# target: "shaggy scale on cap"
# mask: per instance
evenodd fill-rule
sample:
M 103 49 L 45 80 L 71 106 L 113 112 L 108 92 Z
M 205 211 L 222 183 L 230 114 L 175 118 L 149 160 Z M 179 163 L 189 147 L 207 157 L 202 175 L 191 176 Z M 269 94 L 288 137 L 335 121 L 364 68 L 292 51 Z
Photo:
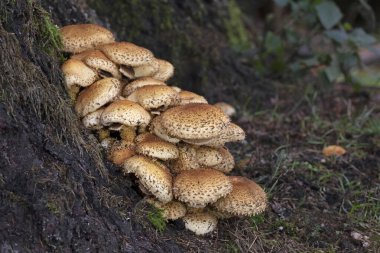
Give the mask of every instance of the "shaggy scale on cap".
M 159 69 L 159 62 L 155 59 L 154 59 L 149 63 L 144 65 L 138 66 L 133 68 L 133 79 L 137 78 L 146 77 L 150 77 L 154 75 Z
M 145 48 L 141 47 L 129 42 L 116 42 L 100 46 L 99 49 L 110 59 L 114 62 L 118 64 L 134 67 L 139 66 L 150 63 L 154 58 L 153 53 L 149 50 Z
M 173 144 L 169 142 L 162 140 L 158 138 L 155 139 L 147 137 L 142 141 L 137 144 L 136 152 L 142 155 L 151 157 L 166 161 L 167 160 L 177 159 L 179 154 L 178 148 Z
M 199 164 L 204 166 L 209 167 L 214 166 L 221 163 L 223 158 L 221 153 L 220 153 L 218 149 L 216 149 L 209 147 L 201 146 L 203 147 L 199 147 L 196 151 L 196 157 Z
M 147 110 L 156 109 L 161 107 L 165 108 L 171 105 L 177 104 L 179 100 L 178 93 L 170 87 L 165 85 L 150 85 L 148 86 L 140 87 L 129 96 L 126 98 L 131 101 L 137 102 Z
M 122 94 L 126 97 L 130 95 L 139 88 L 150 85 L 166 85 L 164 82 L 154 79 L 150 77 L 144 77 L 135 80 L 127 84 L 123 90 Z
M 218 171 L 210 169 L 200 169 L 196 170 L 189 170 L 183 171 L 174 178 L 173 190 L 175 198 L 181 201 L 186 203 L 190 206 L 195 207 L 203 207 L 210 203 L 214 203 L 215 201 L 231 192 L 232 188 L 232 185 L 229 178 L 222 173 Z
M 224 173 L 228 173 L 231 172 L 235 165 L 234 157 L 233 156 L 226 147 L 220 147 L 222 148 L 218 148 L 218 152 L 221 154 L 222 158 L 222 162 L 213 166 L 211 167 Z
M 235 176 L 230 177 L 233 186 L 232 188 L 232 192 L 226 196 L 220 199 L 212 205 L 219 211 L 240 216 L 248 216 L 255 215 L 264 211 L 267 205 L 267 198 L 265 193 L 262 188 L 253 181 L 243 177 Z
M 150 114 L 142 107 L 136 103 L 131 101 L 125 100 L 117 100 L 112 103 L 106 107 L 101 117 L 101 121 L 103 125 L 107 126 L 112 124 L 117 123 L 129 126 L 138 126 L 142 125 L 145 126 L 150 123 L 151 118 Z
M 108 30 L 100 26 L 93 24 L 76 24 L 74 25 L 69 25 L 63 27 L 59 30 L 63 46 L 63 51 L 71 53 L 78 53 L 89 49 L 93 49 L 100 45 L 114 42 L 115 40 L 113 34 Z
M 174 162 L 170 168 L 173 173 L 178 173 L 185 170 L 191 170 L 198 169 L 200 168 L 200 164 L 198 163 L 197 156 L 197 151 L 195 147 L 191 145 L 182 143 L 178 145 L 179 155 L 178 159 Z
M 93 84 L 89 87 L 82 91 L 79 95 L 76 102 L 75 109 L 78 115 L 82 117 L 90 113 L 95 111 L 104 105 L 108 103 L 118 96 L 121 90 L 121 85 L 120 81 L 114 78 L 106 78 L 98 81 Z
M 152 77 L 158 80 L 164 81 L 164 82 L 171 78 L 173 76 L 174 72 L 174 66 L 169 62 L 165 60 L 160 59 L 156 59 L 156 61 L 158 64 L 158 69 Z
M 118 79 L 121 79 L 121 75 L 115 63 L 114 63 L 109 59 L 99 50 L 88 50 L 81 53 L 72 56 L 71 59 L 75 59 L 83 61 L 86 65 L 95 69 L 96 69 L 99 75 L 105 78 L 108 77 L 114 77 Z
M 160 116 L 156 116 L 151 122 L 150 126 L 150 130 L 156 135 L 160 138 L 166 141 L 173 143 L 178 143 L 180 140 L 176 138 L 169 136 L 165 129 L 163 127 L 161 121 L 162 123 L 162 117 Z
M 162 125 L 169 135 L 180 139 L 183 138 L 187 139 L 210 138 L 219 136 L 226 127 L 229 122 L 229 118 L 218 108 L 207 104 L 188 104 L 179 106 L 169 109 L 162 114 L 162 119 L 161 121 Z
M 213 231 L 216 227 L 218 222 L 217 218 L 213 215 L 209 213 L 203 212 L 197 213 L 199 212 L 195 213 L 191 213 L 186 215 L 183 219 L 186 229 L 187 229 L 193 232 L 197 235 L 203 235 Z
M 123 166 L 125 173 L 131 173 L 135 174 L 137 178 L 139 178 L 141 184 L 160 201 L 164 203 L 167 203 L 171 201 L 173 197 L 172 190 L 172 177 L 170 173 L 166 167 L 162 164 L 158 162 L 142 156 L 133 156 L 126 161 Z
M 180 103 L 180 105 L 182 105 L 194 103 L 201 103 L 208 104 L 207 100 L 204 97 L 192 92 L 183 90 L 181 91 L 179 91 Z
M 79 60 L 74 59 L 70 59 L 66 61 L 65 61 L 62 66 L 61 68 L 64 75 L 65 79 L 66 86 L 70 89 L 72 85 L 78 85 L 82 87 L 86 87 L 89 86 L 99 79 L 99 78 L 96 72 L 81 61 Z

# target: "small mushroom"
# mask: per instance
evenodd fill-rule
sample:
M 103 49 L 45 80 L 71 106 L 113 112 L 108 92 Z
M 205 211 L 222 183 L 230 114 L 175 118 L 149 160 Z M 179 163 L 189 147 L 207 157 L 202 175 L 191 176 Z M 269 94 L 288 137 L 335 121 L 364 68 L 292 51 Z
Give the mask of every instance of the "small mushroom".
M 89 49 L 93 49 L 100 45 L 110 43 L 115 41 L 113 34 L 105 28 L 94 24 L 76 24 L 74 25 L 69 25 L 62 27 L 59 31 L 61 38 L 63 46 L 63 51 L 71 53 L 78 53 Z
M 129 100 L 138 103 L 147 110 L 162 108 L 164 109 L 172 105 L 177 104 L 179 100 L 178 93 L 168 86 L 164 85 L 150 85 L 148 86 L 140 87 L 126 98 Z
M 185 224 L 186 229 L 187 229 L 193 232 L 197 235 L 203 235 L 211 232 L 214 231 L 217 225 L 218 221 L 216 217 L 210 213 L 204 212 L 198 212 L 196 213 L 190 213 L 183 217 L 183 220 Z
M 82 87 L 86 87 L 89 86 L 99 79 L 99 78 L 96 72 L 92 69 L 83 63 L 82 61 L 74 59 L 70 59 L 66 61 L 65 61 L 61 68 L 64 75 L 65 79 L 66 86 L 69 90 L 77 85 Z M 79 89 L 76 90 L 79 92 Z
M 154 73 L 152 77 L 156 79 L 164 82 L 171 78 L 173 76 L 174 72 L 174 66 L 169 62 L 165 60 L 160 59 L 156 59 L 156 61 L 158 64 L 158 70 Z
M 101 119 L 102 124 L 106 126 L 117 123 L 133 127 L 142 125 L 145 126 L 149 124 L 151 117 L 149 113 L 142 107 L 136 103 L 126 100 L 118 100 L 113 102 L 107 106 L 102 114 Z
M 81 53 L 71 56 L 71 59 L 75 59 L 83 61 L 86 65 L 96 70 L 97 70 L 98 74 L 103 77 L 105 78 L 109 77 L 113 77 L 119 79 L 121 79 L 121 75 L 116 64 L 114 63 L 109 59 L 99 50 L 88 50 Z
M 186 214 L 186 208 L 184 204 L 180 202 L 176 201 L 172 201 L 165 204 L 152 198 L 150 198 L 146 201 L 150 204 L 162 211 L 162 215 L 164 219 L 169 220 L 176 220 L 185 216 Z
M 83 125 L 87 128 L 90 129 L 97 130 L 103 128 L 103 126 L 101 123 L 100 119 L 104 109 L 102 108 L 100 109 L 99 109 L 86 115 L 82 120 Z
M 160 138 L 166 141 L 173 143 L 178 143 L 180 140 L 176 138 L 169 136 L 165 129 L 163 127 L 161 122 L 162 118 L 161 116 L 156 116 L 152 121 L 150 125 L 150 130 L 156 135 Z
M 127 97 L 130 95 L 139 88 L 150 85 L 166 85 L 164 82 L 154 79 L 150 77 L 143 77 L 145 78 L 140 78 L 133 81 L 127 84 L 123 90 L 122 95 L 123 93 L 123 96 Z
M 119 95 L 121 89 L 121 85 L 120 81 L 114 78 L 106 78 L 98 81 L 86 89 L 81 92 L 78 97 L 76 102 L 75 109 L 77 113 L 81 118 L 88 114 L 97 110 L 103 106 L 111 101 Z
M 232 185 L 229 178 L 222 173 L 218 171 L 210 169 L 199 169 L 197 170 L 186 170 L 181 172 L 175 177 L 173 187 L 173 191 L 175 198 L 181 201 L 186 203 L 192 207 L 205 207 L 208 203 L 213 203 L 223 196 L 225 196 L 232 191 Z
M 166 161 L 166 160 L 170 160 L 178 158 L 179 152 L 176 146 L 173 144 L 169 142 L 163 140 L 151 134 L 150 135 L 152 136 L 147 136 L 145 135 L 143 140 L 138 142 L 137 145 L 136 152 L 139 154 L 150 157 L 155 158 Z
M 117 141 L 113 143 L 110 150 L 107 158 L 115 164 L 120 166 L 123 165 L 126 160 L 131 157 L 135 155 L 135 145 L 131 142 L 130 142 L 122 140 L 121 141 Z
M 194 103 L 201 103 L 208 104 L 207 100 L 204 97 L 192 92 L 183 90 L 179 92 L 180 101 L 180 105 L 182 105 Z
M 267 203 L 267 198 L 265 193 L 262 188 L 253 181 L 243 177 L 235 176 L 229 176 L 232 183 L 232 190 L 229 194 L 215 202 L 213 205 L 217 210 L 226 213 L 241 216 L 248 216 L 255 215 L 262 212 L 266 209 Z
M 168 109 L 162 115 L 161 124 L 170 136 L 177 138 L 194 139 L 211 138 L 219 136 L 227 126 L 230 120 L 219 108 L 206 104 L 187 104 Z
M 171 201 L 173 197 L 172 190 L 172 177 L 170 173 L 166 167 L 162 164 L 156 161 L 151 160 L 143 156 L 133 156 L 124 163 L 123 168 L 124 173 L 131 173 L 135 174 L 141 184 L 160 201 L 164 203 L 167 203 Z
M 226 115 L 230 117 L 236 114 L 236 112 L 235 108 L 231 105 L 227 103 L 223 102 L 219 102 L 213 105 L 221 109 Z

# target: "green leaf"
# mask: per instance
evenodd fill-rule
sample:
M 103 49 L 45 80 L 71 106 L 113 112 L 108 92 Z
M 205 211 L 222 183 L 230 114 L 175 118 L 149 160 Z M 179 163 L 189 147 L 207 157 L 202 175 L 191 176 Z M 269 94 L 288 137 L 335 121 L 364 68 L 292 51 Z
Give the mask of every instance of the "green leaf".
M 325 31 L 325 35 L 329 38 L 336 42 L 340 44 L 342 44 L 347 41 L 348 37 L 348 34 L 343 30 L 334 29 L 332 30 Z
M 319 4 L 315 7 L 317 12 L 318 17 L 320 21 L 325 29 L 330 29 L 340 22 L 343 16 L 342 13 L 339 8 L 335 3 L 330 1 L 326 1 Z
M 271 53 L 275 53 L 279 54 L 283 52 L 283 46 L 281 38 L 278 36 L 269 31 L 266 35 L 264 41 L 265 49 L 269 52 Z
M 361 28 L 355 28 L 350 35 L 350 38 L 353 42 L 359 46 L 368 46 L 376 42 L 376 39 L 372 36 L 367 33 Z
M 332 83 L 338 79 L 342 74 L 338 61 L 334 58 L 330 65 L 329 66 L 325 68 L 324 72 L 326 76 L 330 83 Z
M 288 4 L 289 0 L 274 0 L 275 4 L 280 7 L 282 8 L 286 6 Z

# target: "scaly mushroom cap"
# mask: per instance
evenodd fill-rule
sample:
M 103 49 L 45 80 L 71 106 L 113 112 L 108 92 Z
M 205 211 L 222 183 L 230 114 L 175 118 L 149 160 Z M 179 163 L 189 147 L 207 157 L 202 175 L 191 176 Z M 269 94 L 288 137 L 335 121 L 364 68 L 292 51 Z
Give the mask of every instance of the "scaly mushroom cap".
M 156 59 L 156 60 L 158 64 L 158 70 L 154 73 L 153 78 L 160 80 L 165 82 L 166 81 L 172 77 L 174 73 L 174 66 L 169 62 L 165 60 L 160 59 Z
M 100 45 L 114 42 L 115 40 L 113 34 L 108 30 L 103 27 L 93 24 L 78 24 L 74 25 L 70 25 L 62 27 L 59 31 L 61 36 L 63 47 L 63 51 L 73 53 L 78 53 L 86 50 L 95 48 Z
M 164 219 L 169 220 L 176 220 L 185 216 L 186 214 L 186 208 L 184 204 L 180 202 L 174 201 L 169 202 L 165 204 L 158 201 L 152 198 L 150 198 L 146 201 L 155 207 L 162 211 L 162 215 Z
M 179 106 L 169 109 L 162 114 L 162 119 L 161 121 L 162 125 L 169 135 L 180 139 L 183 138 L 187 139 L 210 138 L 219 136 L 227 126 L 229 122 L 229 118 L 218 108 L 207 104 L 188 104 Z
M 226 115 L 230 117 L 234 115 L 235 113 L 236 115 L 236 111 L 235 108 L 231 105 L 224 102 L 219 102 L 213 105 L 221 109 Z
M 231 192 L 232 188 L 232 185 L 229 178 L 222 173 L 218 171 L 210 169 L 200 169 L 196 170 L 189 170 L 183 171 L 174 178 L 173 190 L 175 198 L 181 201 L 186 203 L 190 206 L 195 207 L 203 207 L 210 203 L 214 203 L 215 201 Z
M 169 136 L 165 129 L 163 127 L 161 122 L 162 118 L 161 116 L 156 116 L 151 122 L 150 129 L 152 132 L 160 138 L 166 141 L 173 143 L 178 143 L 180 140 L 176 138 Z
M 138 66 L 133 68 L 134 75 L 133 78 L 150 77 L 152 77 L 159 69 L 159 62 L 156 60 L 158 59 L 154 59 L 149 63 L 144 65 Z
M 116 64 L 114 63 L 109 59 L 99 50 L 88 50 L 72 56 L 71 55 L 71 59 L 75 59 L 83 61 L 85 64 L 97 70 L 100 76 L 105 77 L 103 78 L 110 77 L 114 77 L 118 79 L 121 79 L 121 75 Z
M 201 146 L 196 151 L 196 157 L 199 164 L 205 166 L 205 167 L 209 167 L 214 166 L 221 163 L 223 158 L 221 153 L 220 153 L 218 149 L 212 148 L 211 147 Z
M 225 143 L 232 142 L 240 141 L 245 139 L 245 134 L 244 130 L 237 125 L 233 123 L 229 123 L 225 129 L 226 130 L 222 131 L 220 135 L 214 138 L 196 139 L 184 139 L 182 140 L 186 142 L 195 145 L 203 145 L 213 147 L 220 147 L 224 145 Z
M 99 49 L 110 59 L 114 62 L 118 64 L 134 67 L 139 66 L 150 63 L 154 58 L 153 53 L 149 50 L 145 48 L 141 47 L 129 42 L 116 42 L 100 46 Z
M 95 111 L 104 105 L 110 102 L 120 94 L 121 89 L 121 85 L 120 81 L 114 78 L 106 78 L 98 81 L 93 84 L 89 87 L 82 91 L 79 95 L 76 102 L 75 109 L 78 115 L 82 117 L 90 113 Z
M 166 161 L 167 160 L 177 159 L 179 154 L 177 147 L 173 144 L 157 138 L 156 140 L 149 139 L 145 140 L 142 141 L 137 144 L 136 152 L 139 154 L 159 159 Z
M 117 141 L 112 144 L 110 151 L 108 155 L 108 159 L 118 166 L 122 166 L 127 159 L 135 155 L 135 146 L 132 142 L 121 140 L 123 141 Z
M 166 85 L 164 82 L 154 79 L 150 77 L 144 77 L 135 80 L 127 84 L 123 90 L 122 94 L 126 97 L 133 93 L 135 91 L 139 88 L 150 85 Z
M 197 235 L 203 235 L 213 231 L 216 227 L 218 222 L 217 218 L 213 215 L 209 213 L 203 212 L 199 212 L 201 213 L 191 213 L 184 216 L 183 219 L 186 229 L 187 229 L 193 232 Z
M 191 145 L 182 143 L 178 145 L 179 155 L 178 159 L 174 161 L 174 162 L 170 168 L 173 173 L 178 173 L 185 170 L 191 170 L 198 169 L 200 168 L 200 164 L 198 162 L 197 155 L 197 151 L 195 147 Z
M 96 72 L 81 61 L 79 60 L 74 59 L 70 59 L 66 61 L 65 61 L 62 66 L 61 68 L 65 78 L 66 87 L 70 89 L 73 85 L 78 85 L 84 87 L 90 86 L 92 84 L 99 78 Z
M 265 193 L 262 188 L 253 181 L 243 177 L 235 176 L 230 177 L 232 184 L 232 192 L 226 196 L 220 199 L 212 205 L 219 211 L 240 216 L 248 216 L 255 215 L 264 211 L 267 205 L 267 198 Z
M 192 92 L 183 90 L 179 92 L 180 101 L 180 105 L 182 105 L 194 103 L 201 103 L 208 104 L 207 100 L 204 97 Z
M 124 173 L 131 173 L 135 174 L 137 178 L 139 178 L 141 184 L 160 201 L 164 203 L 167 203 L 171 201 L 173 197 L 172 192 L 172 177 L 170 173 L 166 167 L 162 164 L 156 161 L 154 161 L 142 156 L 135 156 L 130 158 L 124 163 L 123 168 Z
M 142 107 L 136 103 L 126 100 L 117 100 L 108 105 L 105 109 L 101 117 L 101 121 L 103 125 L 107 126 L 116 123 L 118 123 L 129 126 L 135 126 L 146 125 L 150 123 L 151 117 L 149 113 Z
M 97 130 L 102 128 L 103 127 L 100 121 L 101 115 L 104 109 L 101 108 L 93 112 L 86 115 L 82 120 L 83 125 L 87 128 L 90 129 Z
M 161 107 L 165 108 L 171 105 L 177 104 L 179 99 L 177 92 L 170 87 L 165 85 L 150 85 L 139 88 L 129 96 L 126 98 L 131 101 L 137 102 L 147 110 L 156 109 Z
M 221 154 L 222 158 L 222 162 L 212 166 L 211 166 L 212 168 L 220 171 L 224 173 L 228 173 L 231 172 L 235 165 L 234 157 L 233 156 L 226 147 L 220 147 L 219 149 L 218 147 L 218 152 Z

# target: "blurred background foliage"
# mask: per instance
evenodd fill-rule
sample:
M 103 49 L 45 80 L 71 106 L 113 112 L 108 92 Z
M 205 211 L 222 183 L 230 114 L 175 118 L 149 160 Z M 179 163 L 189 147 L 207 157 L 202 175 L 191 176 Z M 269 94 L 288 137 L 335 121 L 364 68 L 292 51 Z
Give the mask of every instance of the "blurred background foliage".
M 252 42 L 251 44 L 247 43 L 247 36 L 237 28 L 235 39 L 230 39 L 231 46 L 238 50 L 253 50 L 253 57 L 248 60 L 261 76 L 284 78 L 302 77 L 306 74 L 310 74 L 324 83 L 344 82 L 353 85 L 358 88 L 362 85 L 380 85 L 380 76 L 377 71 L 366 65 L 379 62 L 380 50 L 376 39 L 379 35 L 379 17 L 375 16 L 380 12 L 380 2 L 362 0 L 350 1 L 302 0 L 248 1 L 236 0 L 244 14 L 255 17 L 254 22 L 249 23 L 246 28 Z M 230 17 L 242 15 L 237 9 L 235 0 L 230 0 Z

